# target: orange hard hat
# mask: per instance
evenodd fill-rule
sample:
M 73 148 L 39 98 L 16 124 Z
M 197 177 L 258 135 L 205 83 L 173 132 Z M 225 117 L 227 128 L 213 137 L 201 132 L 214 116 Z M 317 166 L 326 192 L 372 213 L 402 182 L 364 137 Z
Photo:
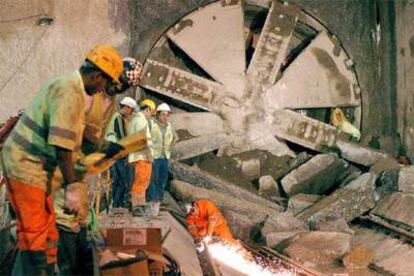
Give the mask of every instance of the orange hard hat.
M 99 45 L 95 47 L 86 54 L 86 59 L 92 63 L 100 69 L 106 74 L 110 77 L 118 84 L 120 83 L 119 78 L 123 71 L 123 60 L 121 55 L 116 49 L 109 45 Z

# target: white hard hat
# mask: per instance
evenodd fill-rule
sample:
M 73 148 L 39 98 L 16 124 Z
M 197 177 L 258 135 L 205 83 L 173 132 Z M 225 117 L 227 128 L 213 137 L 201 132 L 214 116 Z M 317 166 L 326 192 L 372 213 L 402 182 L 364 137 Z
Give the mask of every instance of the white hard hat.
M 137 104 L 135 100 L 130 97 L 125 97 L 121 100 L 120 104 L 123 105 L 127 106 L 131 108 L 135 109 Z
M 167 112 L 171 112 L 171 109 L 169 105 L 165 103 L 163 103 L 159 105 L 158 106 L 156 110 L 158 112 L 166 111 Z

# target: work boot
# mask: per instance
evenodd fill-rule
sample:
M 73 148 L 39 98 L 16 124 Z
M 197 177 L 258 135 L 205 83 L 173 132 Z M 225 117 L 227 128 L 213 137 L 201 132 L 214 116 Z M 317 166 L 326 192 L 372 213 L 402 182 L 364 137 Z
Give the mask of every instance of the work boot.
M 132 210 L 133 216 L 139 217 L 142 217 L 146 215 L 145 210 L 145 205 L 137 205 L 133 207 L 133 212 Z
M 48 263 L 46 266 L 46 270 L 45 268 L 46 274 L 48 276 L 54 276 L 55 274 L 55 263 Z
M 47 263 L 46 259 L 46 255 L 44 251 L 19 251 L 14 266 L 12 273 L 13 276 L 23 276 L 27 275 L 40 276 L 46 276 L 46 267 Z

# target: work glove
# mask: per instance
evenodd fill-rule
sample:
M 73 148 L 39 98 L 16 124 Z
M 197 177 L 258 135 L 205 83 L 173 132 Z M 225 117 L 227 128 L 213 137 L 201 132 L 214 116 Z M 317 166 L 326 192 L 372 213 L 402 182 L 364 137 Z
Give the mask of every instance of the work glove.
M 66 185 L 64 206 L 63 207 L 66 213 L 71 214 L 78 214 L 82 216 L 84 216 L 85 205 L 87 210 L 88 203 L 87 186 L 85 183 L 77 182 L 75 182 L 70 184 Z
M 104 154 L 105 152 L 105 158 L 111 158 L 116 155 L 120 152 L 125 149 L 124 147 L 119 144 L 111 142 L 108 142 L 104 147 L 102 151 Z

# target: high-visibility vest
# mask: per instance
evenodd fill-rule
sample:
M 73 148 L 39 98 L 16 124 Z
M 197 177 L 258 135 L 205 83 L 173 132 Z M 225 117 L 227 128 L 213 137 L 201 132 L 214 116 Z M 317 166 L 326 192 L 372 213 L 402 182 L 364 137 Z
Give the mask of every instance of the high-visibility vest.
M 165 127 L 165 131 L 164 136 L 160 124 L 154 120 L 150 120 L 149 126 L 151 133 L 153 149 L 153 158 L 156 159 L 161 158 L 165 158 L 170 159 L 171 155 L 171 146 L 174 140 L 174 136 L 171 124 L 169 122 Z
M 124 125 L 123 117 L 119 112 L 115 112 L 110 121 L 107 128 L 106 127 L 105 137 L 105 141 L 110 142 L 116 143 L 127 135 L 126 130 L 128 130 L 122 127 L 120 128 L 121 132 L 120 139 L 118 139 L 117 134 L 115 130 L 115 123 L 116 123 L 120 126 Z
M 50 187 L 50 181 L 55 170 L 58 162 L 56 154 L 56 147 L 60 147 L 74 152 L 79 151 L 82 142 L 83 132 L 85 125 L 85 102 L 86 94 L 81 76 L 78 70 L 73 73 L 52 80 L 43 86 L 36 96 L 28 105 L 24 113 L 7 139 L 2 148 L 2 152 L 6 173 L 9 177 L 30 185 L 47 191 Z
M 147 140 L 147 148 L 144 149 L 140 151 L 129 154 L 128 159 L 129 163 L 135 162 L 141 160 L 150 160 L 153 158 L 152 145 L 152 140 L 150 131 L 148 126 L 148 122 L 145 116 L 142 112 L 137 112 L 132 118 L 129 124 L 128 129 L 128 134 L 130 135 L 140 133 L 145 133 Z

